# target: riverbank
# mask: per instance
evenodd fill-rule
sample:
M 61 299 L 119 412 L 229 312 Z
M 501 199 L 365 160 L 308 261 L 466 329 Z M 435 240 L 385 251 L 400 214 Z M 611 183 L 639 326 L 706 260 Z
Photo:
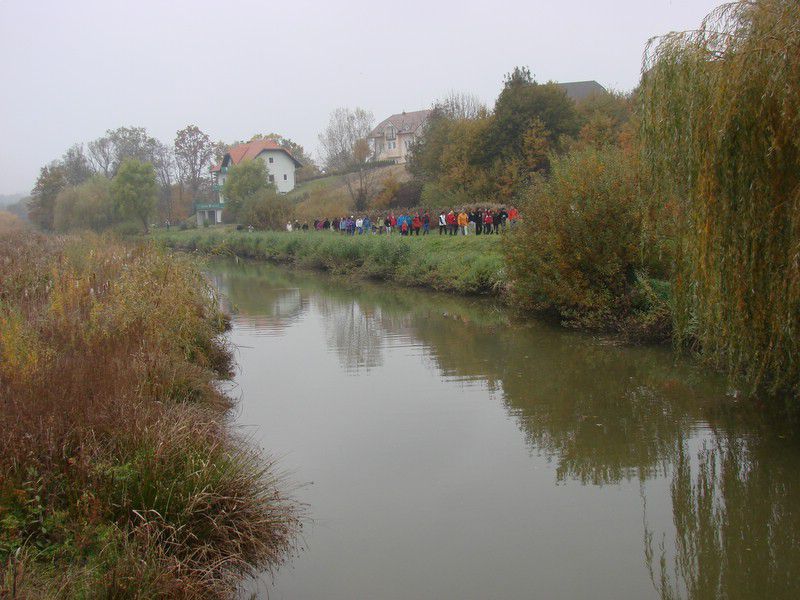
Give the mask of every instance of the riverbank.
M 363 278 L 386 281 L 409 287 L 418 287 L 461 294 L 502 296 L 507 288 L 500 236 L 441 236 L 437 235 L 404 237 L 399 235 L 383 236 L 374 235 L 346 236 L 329 232 L 301 232 L 237 231 L 229 226 L 185 231 L 159 231 L 152 234 L 153 239 L 173 249 L 219 255 L 231 255 Z
M 14 598 L 109 597 L 231 598 L 242 577 L 273 569 L 292 551 L 299 526 L 297 505 L 287 496 L 270 460 L 227 425 L 233 401 L 220 390 L 218 381 L 232 376 L 232 355 L 223 336 L 227 323 L 206 280 L 189 259 L 158 251 L 150 244 L 130 246 L 97 236 L 58 238 L 25 231 L 0 235 L 0 447 L 0 596 Z

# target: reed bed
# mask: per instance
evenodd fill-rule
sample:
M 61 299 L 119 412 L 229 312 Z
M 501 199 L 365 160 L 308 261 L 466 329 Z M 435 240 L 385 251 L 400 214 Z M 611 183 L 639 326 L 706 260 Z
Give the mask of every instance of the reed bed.
M 147 244 L 131 247 L 100 237 L 56 238 L 17 231 L 0 236 L 0 565 L 0 596 L 14 598 L 232 598 L 242 577 L 274 568 L 291 554 L 300 525 L 300 509 L 287 493 L 274 464 L 231 428 L 227 417 L 233 401 L 221 392 L 216 382 L 231 375 L 233 357 L 222 336 L 226 323 L 210 286 L 189 259 L 168 255 Z

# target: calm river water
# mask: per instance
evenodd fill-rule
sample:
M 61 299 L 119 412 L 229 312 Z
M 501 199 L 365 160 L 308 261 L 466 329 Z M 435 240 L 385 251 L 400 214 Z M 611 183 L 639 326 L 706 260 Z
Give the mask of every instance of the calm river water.
M 268 265 L 219 263 L 210 265 L 210 275 L 235 312 L 231 340 L 238 348 L 237 390 L 242 399 L 239 421 L 301 486 L 295 495 L 309 506 L 310 518 L 300 556 L 258 583 L 258 596 L 281 599 L 481 599 L 800 598 L 800 445 L 777 425 L 739 408 L 723 382 L 688 363 L 676 361 L 668 348 L 620 347 L 597 338 L 522 319 L 485 300 L 470 300 L 378 285 L 346 285 L 317 274 L 292 272 Z

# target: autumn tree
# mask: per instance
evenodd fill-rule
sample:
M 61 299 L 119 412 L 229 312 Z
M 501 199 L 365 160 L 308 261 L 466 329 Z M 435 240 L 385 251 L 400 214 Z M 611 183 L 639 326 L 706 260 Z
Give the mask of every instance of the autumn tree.
M 356 146 L 362 140 L 366 140 L 373 127 L 374 119 L 372 112 L 357 107 L 353 110 L 345 107 L 340 107 L 333 111 L 330 116 L 329 122 L 324 131 L 318 135 L 325 167 L 330 170 L 344 170 L 352 167 L 360 161 L 356 156 Z
M 551 144 L 556 145 L 562 135 L 574 136 L 577 132 L 579 124 L 574 102 L 568 98 L 564 90 L 554 83 L 539 84 L 533 78 L 529 69 L 525 67 L 517 67 L 506 76 L 504 86 L 495 102 L 494 121 L 486 148 L 495 156 L 516 157 L 522 154 L 523 136 L 537 117 L 548 131 Z
M 62 164 L 54 162 L 41 168 L 40 172 L 28 203 L 28 215 L 30 220 L 43 230 L 50 231 L 54 226 L 54 211 L 56 199 L 61 190 L 68 185 L 65 171 Z
M 74 186 L 81 184 L 92 176 L 95 172 L 89 159 L 85 154 L 83 144 L 75 144 L 67 150 L 59 161 L 63 169 L 67 184 Z
M 112 181 L 111 194 L 114 205 L 121 215 L 140 222 L 143 226 L 145 233 L 149 231 L 149 219 L 155 210 L 158 199 L 158 187 L 155 170 L 150 162 L 142 162 L 134 158 L 127 158 L 122 161 L 116 174 Z
M 203 181 L 208 178 L 209 172 L 215 149 L 210 137 L 195 125 L 190 125 L 177 132 L 174 144 L 174 155 L 180 183 L 185 186 L 194 199 Z

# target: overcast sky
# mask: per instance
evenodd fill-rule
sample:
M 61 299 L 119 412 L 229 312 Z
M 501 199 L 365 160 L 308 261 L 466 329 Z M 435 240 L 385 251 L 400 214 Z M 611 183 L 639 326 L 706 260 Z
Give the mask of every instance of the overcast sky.
M 643 48 L 649 37 L 669 31 L 694 28 L 719 0 L 533 0 L 383 1 L 342 0 L 338 2 L 205 0 L 0 0 L 0 53 L 3 57 L 3 82 L 0 100 L 0 158 L 3 166 L 0 193 L 29 192 L 42 165 L 59 156 L 74 142 L 87 142 L 118 126 L 142 126 L 164 142 L 172 141 L 177 130 L 192 122 L 218 140 L 246 139 L 256 132 L 278 132 L 316 151 L 318 132 L 325 126 L 329 113 L 337 106 L 361 106 L 372 111 L 378 121 L 395 112 L 425 108 L 451 90 L 472 92 L 491 105 L 499 90 L 504 74 L 517 65 L 528 65 L 538 80 L 571 81 L 593 79 L 608 87 L 627 91 L 638 83 Z

